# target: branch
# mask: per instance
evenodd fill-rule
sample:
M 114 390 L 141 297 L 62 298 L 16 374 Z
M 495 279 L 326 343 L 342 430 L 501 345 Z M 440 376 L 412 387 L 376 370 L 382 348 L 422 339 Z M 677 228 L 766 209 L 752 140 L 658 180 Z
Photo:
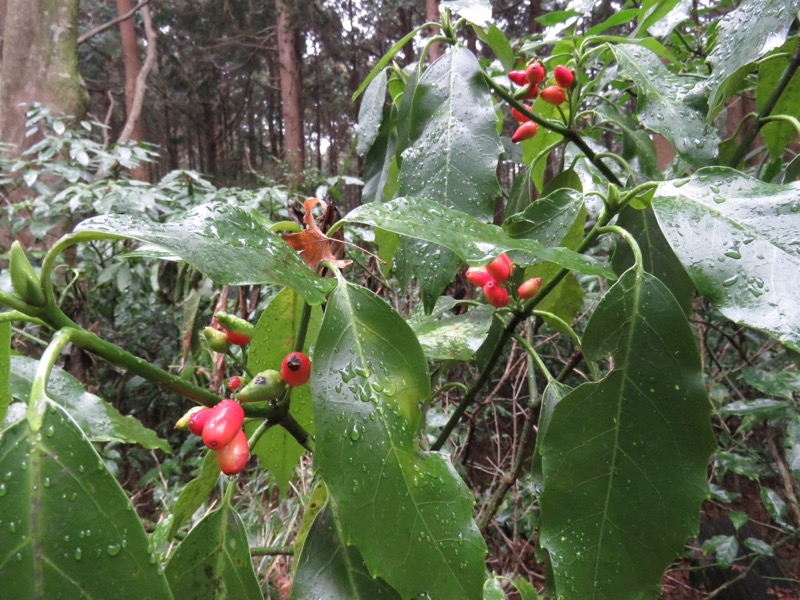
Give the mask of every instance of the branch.
M 142 0 L 139 4 L 126 13 L 113 20 L 99 26 L 89 31 L 78 37 L 77 42 L 78 45 L 82 44 L 92 37 L 99 34 L 123 21 L 124 21 L 130 18 L 140 9 L 149 4 L 150 0 Z
M 147 43 L 146 57 L 143 65 L 137 77 L 136 86 L 133 103 L 124 128 L 116 144 L 121 144 L 128 141 L 134 129 L 135 124 L 141 113 L 146 87 L 146 80 L 155 63 L 156 57 L 156 35 L 152 25 L 149 7 L 143 6 L 141 7 L 144 22 L 145 32 Z

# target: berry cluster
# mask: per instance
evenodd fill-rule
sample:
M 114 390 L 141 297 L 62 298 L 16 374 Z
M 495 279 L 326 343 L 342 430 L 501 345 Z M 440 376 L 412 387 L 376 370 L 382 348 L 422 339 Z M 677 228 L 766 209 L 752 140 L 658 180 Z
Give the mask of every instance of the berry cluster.
M 244 467 L 250 455 L 248 441 L 242 427 L 244 419 L 244 410 L 239 402 L 233 399 L 224 399 L 213 407 L 197 407 L 193 409 L 178 422 L 179 427 L 185 425 L 194 434 L 202 437 L 204 444 L 209 448 L 217 452 L 217 461 L 222 472 L 228 475 L 239 473 Z
M 540 61 L 533 59 L 524 70 L 516 70 L 509 72 L 508 77 L 514 83 L 524 89 L 516 96 L 526 99 L 533 99 L 540 95 L 543 101 L 556 106 L 562 104 L 567 98 L 566 90 L 570 88 L 574 81 L 574 72 L 564 65 L 557 65 L 553 73 L 555 84 L 545 87 L 540 91 L 539 86 L 544 83 L 547 78 L 546 68 Z M 512 141 L 516 143 L 534 136 L 538 128 L 537 124 L 516 109 L 512 108 L 512 114 L 520 124 L 512 136 Z M 533 110 L 530 105 L 523 105 L 529 112 Z
M 511 259 L 503 252 L 484 267 L 469 267 L 466 272 L 467 279 L 472 283 L 482 287 L 486 301 L 491 305 L 497 308 L 506 306 L 509 301 L 509 293 L 502 283 L 508 279 L 514 266 Z M 526 280 L 517 288 L 517 296 L 522 299 L 529 299 L 536 295 L 542 285 L 542 279 L 537 277 Z
M 258 373 L 251 381 L 242 387 L 243 382 L 240 376 L 232 376 L 225 385 L 236 397 L 222 400 L 213 407 L 195 407 L 185 414 L 175 425 L 179 428 L 188 428 L 191 433 L 202 437 L 205 446 L 217 452 L 217 461 L 223 473 L 230 475 L 238 473 L 243 469 L 250 455 L 248 441 L 242 427 L 245 415 L 241 402 L 273 401 L 283 395 L 287 386 L 297 386 L 305 384 L 310 379 L 311 361 L 303 352 L 291 352 L 285 356 L 281 364 L 280 372 L 270 369 Z

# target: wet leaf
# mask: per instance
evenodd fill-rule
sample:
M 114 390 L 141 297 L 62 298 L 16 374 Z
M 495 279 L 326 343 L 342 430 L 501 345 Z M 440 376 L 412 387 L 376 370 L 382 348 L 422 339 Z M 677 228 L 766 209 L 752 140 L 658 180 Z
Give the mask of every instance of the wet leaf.
M 768 333 L 792 349 L 800 350 L 800 308 L 796 302 L 797 290 L 800 285 L 800 183 L 777 185 L 762 182 L 734 170 L 725 168 L 700 169 L 692 178 L 661 183 L 653 199 L 653 206 L 661 229 L 699 291 L 711 301 L 728 319 Z
M 325 503 L 324 508 L 316 513 L 296 562 L 291 598 L 297 600 L 320 598 L 327 600 L 379 599 L 398 599 L 401 597 L 384 580 L 371 578 L 363 559 L 355 547 L 346 545 L 341 536 L 342 529 L 333 507 L 330 503 Z
M 118 441 L 126 443 L 135 443 L 149 449 L 159 449 L 170 454 L 172 450 L 167 441 L 162 439 L 152 430 L 144 426 L 139 420 L 132 416 L 124 416 L 113 406 L 99 397 L 84 390 L 83 385 L 70 374 L 58 367 L 53 367 L 47 385 L 48 396 L 66 410 L 90 440 L 96 442 Z M 10 384 L 13 396 L 26 401 L 30 395 L 31 387 L 39 361 L 23 356 L 13 356 L 11 360 L 11 369 Z
M 577 598 L 617 598 L 654 597 L 659 593 L 662 571 L 682 551 L 685 540 L 697 531 L 699 508 L 708 491 L 706 476 L 708 458 L 715 446 L 698 350 L 689 323 L 669 290 L 651 275 L 630 270 L 604 295 L 588 323 L 582 349 L 591 361 L 612 355 L 614 368 L 602 381 L 581 385 L 556 402 L 541 445 L 544 490 L 541 496 L 540 544 L 548 550 L 559 595 Z
M 492 3 L 488 0 L 442 0 L 441 9 L 449 8 L 454 13 L 477 25 L 485 26 L 492 22 Z
M 451 312 L 456 302 L 450 297 L 440 297 L 433 311 L 429 316 L 413 315 L 408 322 L 416 335 L 428 360 L 471 360 L 486 338 L 493 319 L 494 308 L 485 305 L 472 307 L 465 312 L 458 314 Z
M 716 38 L 716 42 L 708 58 L 713 70 L 709 79 L 698 86 L 709 91 L 709 119 L 717 114 L 719 106 L 735 89 L 743 75 L 736 72 L 749 66 L 760 57 L 783 44 L 800 6 L 799 0 L 744 0 L 733 10 L 727 13 L 718 23 Z
M 789 63 L 789 56 L 775 56 L 761 63 L 758 74 L 758 82 L 756 90 L 756 108 L 760 112 L 776 88 L 781 77 Z M 788 144 L 795 139 L 798 133 L 792 123 L 785 121 L 773 121 L 767 123 L 761 128 L 760 133 L 771 154 L 772 158 L 780 160 Z M 771 112 L 772 115 L 785 115 L 800 119 L 800 75 L 795 71 L 787 86 L 783 91 Z M 798 40 L 794 36 L 779 50 L 790 55 L 796 51 Z
M 365 90 L 358 113 L 357 136 L 356 152 L 362 157 L 372 146 L 378 134 L 382 120 L 384 103 L 386 95 L 387 82 L 385 70 L 381 70 Z
M 11 326 L 10 322 L 0 322 L 0 424 L 2 424 L 11 401 L 12 397 L 10 386 L 10 354 Z
M 57 404 L 48 401 L 40 431 L 33 432 L 27 419 L 20 420 L 0 435 L 0 549 L 0 590 L 12 590 L 18 598 L 106 598 L 111 588 L 118 600 L 147 598 L 170 600 L 172 595 L 153 555 L 149 552 L 146 534 L 133 507 L 119 484 L 106 468 L 104 462 L 70 416 Z
M 168 581 L 175 598 L 190 600 L 215 600 L 219 598 L 233 598 L 245 600 L 263 600 L 263 595 L 253 569 L 247 534 L 240 517 L 226 502 L 221 507 L 209 514 L 193 528 L 171 557 L 165 572 Z
M 315 423 L 317 427 L 315 465 L 326 484 L 340 521 L 342 541 L 359 549 L 372 577 L 381 577 L 406 598 L 427 594 L 431 597 L 481 598 L 483 584 L 485 544 L 472 518 L 473 497 L 444 454 L 418 450 L 419 403 L 431 393 L 427 364 L 419 343 L 405 321 L 382 300 L 364 288 L 341 282 L 330 298 L 317 343 L 312 384 Z M 386 540 L 405 540 L 402 544 L 389 544 Z
M 674 75 L 665 67 L 658 55 L 646 48 L 633 44 L 619 44 L 611 46 L 622 74 L 632 79 L 637 87 L 637 115 L 640 122 L 649 129 L 662 135 L 670 141 L 678 154 L 692 164 L 702 166 L 712 162 L 717 153 L 720 138 L 715 130 L 706 124 L 705 116 L 690 105 L 687 97 L 692 90 L 695 80 Z
M 164 223 L 123 215 L 108 215 L 91 218 L 78 224 L 75 229 L 78 239 L 93 239 L 97 234 L 116 239 L 133 239 L 157 246 L 184 260 L 216 282 L 221 284 L 238 285 L 273 283 L 295 289 L 312 304 L 322 303 L 333 282 L 318 277 L 288 245 L 275 233 L 269 230 L 263 218 L 245 211 L 233 205 L 220 202 L 213 202 L 194 208 L 175 220 Z
M 371 203 L 357 208 L 344 217 L 343 221 L 363 223 L 382 228 L 406 236 L 424 240 L 453 250 L 462 260 L 474 265 L 485 264 L 504 251 L 519 250 L 513 257 L 519 264 L 530 264 L 532 257 L 549 260 L 569 269 L 615 278 L 613 273 L 593 259 L 561 247 L 547 247 L 535 240 L 516 240 L 511 238 L 500 228 L 491 224 L 482 223 L 461 212 L 449 209 L 431 201 L 418 198 L 399 198 L 387 203 Z

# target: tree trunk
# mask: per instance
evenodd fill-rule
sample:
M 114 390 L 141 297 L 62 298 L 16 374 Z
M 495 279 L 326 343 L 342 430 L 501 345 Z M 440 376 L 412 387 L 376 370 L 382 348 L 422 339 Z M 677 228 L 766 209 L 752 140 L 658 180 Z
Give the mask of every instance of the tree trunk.
M 86 97 L 78 70 L 77 39 L 77 21 L 79 0 L 7 0 L 4 24 L 2 66 L 0 70 L 0 140 L 16 146 L 19 153 L 36 140 L 25 139 L 25 107 L 19 107 L 21 103 L 39 102 L 54 112 L 82 118 L 85 110 Z
M 430 22 L 437 22 L 440 20 L 438 0 L 426 0 L 426 19 Z M 441 43 L 437 41 L 430 44 L 428 52 L 428 60 L 432 63 L 441 56 L 442 52 Z M 429 38 L 440 34 L 439 27 L 430 26 L 429 28 Z
M 130 116 L 134 102 L 137 78 L 141 69 L 141 65 L 138 53 L 138 45 L 133 16 L 119 23 L 125 82 L 125 98 L 126 116 Z M 135 142 L 142 142 L 143 136 L 142 119 L 137 117 L 130 139 Z M 131 171 L 131 179 L 145 181 L 149 180 L 146 165 L 141 165 Z M 133 7 L 131 0 L 117 0 L 117 13 L 121 16 L 131 11 Z
M 304 166 L 304 143 L 300 77 L 300 61 L 297 51 L 297 33 L 292 20 L 292 5 L 285 0 L 276 0 L 277 20 L 277 38 L 279 59 L 280 81 L 284 135 L 284 154 L 288 169 L 288 175 L 291 183 L 296 184 L 300 182 Z

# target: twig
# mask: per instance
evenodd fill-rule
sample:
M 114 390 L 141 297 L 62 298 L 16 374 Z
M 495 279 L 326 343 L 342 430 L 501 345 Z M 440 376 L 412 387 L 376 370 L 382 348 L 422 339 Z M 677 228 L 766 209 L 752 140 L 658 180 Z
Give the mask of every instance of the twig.
M 150 0 L 143 0 L 139 4 L 126 13 L 108 22 L 98 26 L 78 37 L 77 42 L 78 45 L 82 44 L 92 37 L 99 34 L 123 21 L 124 21 L 130 18 L 140 9 L 149 4 Z
M 103 150 L 107 149 L 110 141 L 109 136 L 110 123 L 114 108 L 115 108 L 115 101 L 113 97 L 113 92 L 109 89 L 107 92 L 107 96 L 109 100 L 109 106 L 106 113 L 103 123 L 105 126 L 102 131 L 103 137 Z
M 156 34 L 153 28 L 150 13 L 149 7 L 143 5 L 141 9 L 144 22 L 145 32 L 147 43 L 146 57 L 143 65 L 137 76 L 134 100 L 124 128 L 116 144 L 121 144 L 128 141 L 133 132 L 135 124 L 141 114 L 146 86 L 146 80 L 156 61 Z
M 788 500 L 788 509 L 795 527 L 800 527 L 800 505 L 794 490 L 793 478 L 780 454 L 775 437 L 774 432 L 770 431 L 767 436 L 767 441 L 773 458 L 778 468 L 785 493 Z

